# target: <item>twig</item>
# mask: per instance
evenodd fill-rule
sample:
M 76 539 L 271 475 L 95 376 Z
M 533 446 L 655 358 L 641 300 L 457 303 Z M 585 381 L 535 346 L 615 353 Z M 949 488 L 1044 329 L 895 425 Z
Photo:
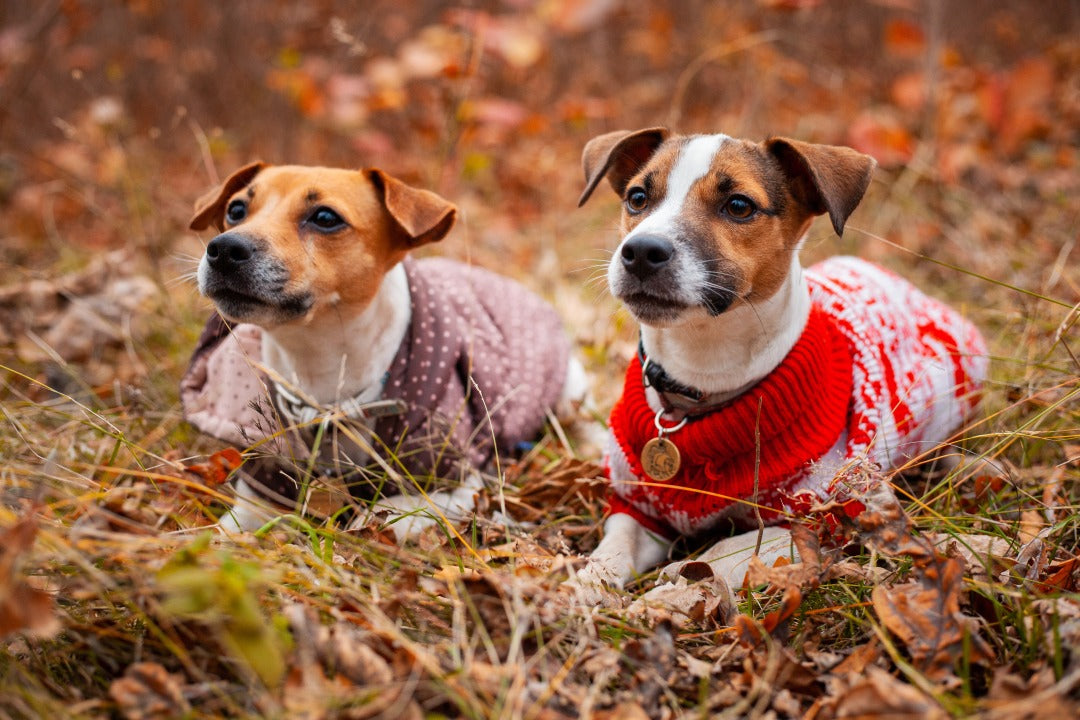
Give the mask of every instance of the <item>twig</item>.
M 759 555 L 761 545 L 763 540 L 764 524 L 760 511 L 759 492 L 760 458 L 760 419 L 763 403 L 763 397 L 759 397 L 758 410 L 755 425 L 755 459 L 753 493 L 753 503 L 754 513 L 758 526 L 758 532 L 755 545 L 754 555 Z

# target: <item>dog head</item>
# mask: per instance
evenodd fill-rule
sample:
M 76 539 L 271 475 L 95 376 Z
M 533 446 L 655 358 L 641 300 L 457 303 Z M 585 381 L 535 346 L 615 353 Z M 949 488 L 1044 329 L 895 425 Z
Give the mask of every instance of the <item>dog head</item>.
M 368 305 L 377 292 L 383 276 L 413 248 L 444 238 L 454 224 L 456 207 L 434 193 L 409 186 L 378 169 L 350 170 L 255 163 L 239 168 L 220 185 L 198 201 L 189 227 L 199 231 L 213 225 L 221 232 L 207 246 L 198 268 L 199 290 L 213 301 L 221 315 L 232 322 L 251 322 L 268 328 L 310 317 L 329 307 L 358 312 Z
M 792 259 L 814 216 L 827 212 L 838 235 L 868 187 L 875 162 L 870 157 L 850 149 L 777 138 L 758 143 L 717 135 L 676 136 L 661 127 L 632 131 L 620 131 L 598 136 L 587 144 L 582 155 L 586 186 L 579 203 L 584 204 L 604 176 L 623 201 L 622 226 L 623 238 L 609 265 L 608 278 L 612 294 L 623 302 L 640 322 L 654 326 L 675 326 L 696 315 L 718 315 L 740 303 L 768 299 L 778 290 L 792 267 Z

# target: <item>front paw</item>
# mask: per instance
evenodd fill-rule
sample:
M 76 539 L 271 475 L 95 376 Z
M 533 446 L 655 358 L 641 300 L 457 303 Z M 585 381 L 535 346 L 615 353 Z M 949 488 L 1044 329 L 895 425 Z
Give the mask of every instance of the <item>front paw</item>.
M 621 608 L 624 604 L 619 591 L 622 585 L 617 573 L 606 563 L 590 558 L 583 568 L 576 571 L 571 570 L 571 576 L 560 585 L 563 591 L 567 593 L 576 606 L 584 607 Z
M 729 625 L 737 610 L 736 599 L 728 583 L 722 576 L 716 575 L 706 563 L 690 561 L 672 564 L 661 570 L 659 583 L 632 603 L 627 610 L 629 614 L 644 617 L 651 625 L 664 618 L 670 618 L 677 627 L 692 623 L 699 625 L 714 623 L 720 625 Z

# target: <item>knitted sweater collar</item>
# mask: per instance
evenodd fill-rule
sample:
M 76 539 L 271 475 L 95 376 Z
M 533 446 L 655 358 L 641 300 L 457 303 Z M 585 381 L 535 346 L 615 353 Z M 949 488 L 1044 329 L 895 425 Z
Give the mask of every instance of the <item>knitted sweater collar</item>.
M 675 509 L 695 515 L 708 515 L 734 502 L 749 500 L 753 494 L 755 471 L 758 477 L 759 500 L 763 505 L 791 478 L 809 463 L 822 457 L 836 441 L 846 424 L 852 393 L 852 355 L 846 339 L 823 311 L 813 309 L 800 339 L 777 368 L 746 392 L 705 415 L 689 418 L 686 426 L 664 437 L 678 447 L 682 460 L 678 473 L 665 483 L 654 483 L 642 470 L 640 454 L 646 442 L 657 436 L 655 413 L 646 400 L 640 359 L 634 356 L 628 368 L 623 393 L 611 412 L 610 427 L 633 472 L 642 483 L 619 493 L 631 501 L 640 499 L 653 506 Z

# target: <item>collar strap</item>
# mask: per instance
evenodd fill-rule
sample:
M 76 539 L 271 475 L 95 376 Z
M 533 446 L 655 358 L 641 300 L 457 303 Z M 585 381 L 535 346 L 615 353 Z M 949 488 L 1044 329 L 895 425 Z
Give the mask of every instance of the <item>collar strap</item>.
M 675 420 L 700 416 L 720 408 L 755 385 L 757 381 L 731 391 L 723 391 L 711 393 L 680 383 L 669 375 L 664 368 L 647 357 L 642 341 L 639 336 L 638 357 L 642 367 L 642 377 L 643 385 L 656 391 L 664 414 Z
M 361 401 L 362 396 L 368 391 L 363 391 L 357 395 L 346 399 L 333 406 L 323 406 L 309 401 L 292 392 L 276 381 L 274 385 L 277 408 L 290 425 L 309 425 L 320 419 L 324 423 L 329 421 L 334 415 L 352 420 L 363 420 L 403 414 L 408 410 L 405 401 L 400 399 L 379 399 L 371 401 Z

